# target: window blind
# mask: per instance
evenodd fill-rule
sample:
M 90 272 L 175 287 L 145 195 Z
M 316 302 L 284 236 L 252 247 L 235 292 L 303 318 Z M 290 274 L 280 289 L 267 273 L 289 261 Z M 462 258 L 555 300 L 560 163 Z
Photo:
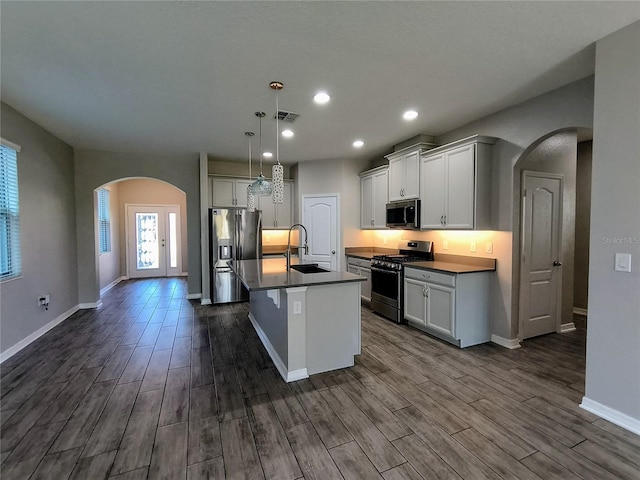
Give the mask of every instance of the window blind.
M 1 143 L 0 148 L 0 272 L 0 281 L 21 275 L 21 255 L 19 201 L 17 165 L 17 150 Z
M 110 220 L 110 191 L 102 188 L 98 190 L 98 210 L 99 232 L 99 253 L 106 253 L 111 251 Z

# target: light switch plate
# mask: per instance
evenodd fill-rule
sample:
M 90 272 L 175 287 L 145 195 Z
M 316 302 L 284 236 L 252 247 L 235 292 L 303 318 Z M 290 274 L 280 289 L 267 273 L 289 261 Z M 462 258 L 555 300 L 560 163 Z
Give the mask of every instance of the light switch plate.
M 493 253 L 493 246 L 492 242 L 488 242 L 487 244 L 486 242 L 486 253 L 490 253 L 489 254 Z
M 443 250 L 448 250 L 448 242 L 447 240 L 443 240 L 442 245 Z
M 615 253 L 615 271 L 631 273 L 631 254 L 623 253 Z
M 470 251 L 472 252 L 476 252 L 476 242 L 474 241 L 473 240 L 470 244 Z
M 294 301 L 293 304 L 293 314 L 296 315 L 301 314 L 302 312 L 302 302 L 300 301 Z

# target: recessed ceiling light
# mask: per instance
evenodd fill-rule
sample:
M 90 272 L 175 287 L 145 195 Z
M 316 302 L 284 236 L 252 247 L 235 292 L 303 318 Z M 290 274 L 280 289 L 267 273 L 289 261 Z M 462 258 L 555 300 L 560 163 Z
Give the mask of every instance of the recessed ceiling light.
M 403 117 L 404 119 L 409 121 L 412 120 L 413 120 L 418 117 L 418 112 L 414 110 L 409 110 L 404 112 Z
M 329 102 L 330 98 L 330 96 L 325 92 L 319 92 L 315 94 L 313 98 L 315 103 L 320 104 L 325 104 Z
M 273 156 L 274 155 L 270 152 L 266 151 L 263 153 L 263 157 L 266 158 L 272 158 Z
M 365 143 L 361 140 L 357 140 L 352 143 L 353 147 L 357 148 L 361 148 L 364 144 Z
M 286 129 L 282 131 L 282 136 L 288 138 L 290 138 L 294 136 L 294 132 L 293 131 L 289 129 Z

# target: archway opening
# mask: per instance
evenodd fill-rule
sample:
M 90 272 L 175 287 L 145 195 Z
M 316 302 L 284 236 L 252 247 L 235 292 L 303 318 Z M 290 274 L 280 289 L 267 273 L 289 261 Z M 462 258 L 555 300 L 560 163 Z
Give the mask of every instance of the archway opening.
M 513 247 L 512 278 L 513 292 L 512 315 L 514 328 L 521 340 L 528 336 L 524 323 L 532 303 L 526 299 L 530 292 L 526 274 L 531 265 L 526 262 L 526 254 L 531 254 L 527 226 L 531 226 L 531 218 L 527 218 L 526 214 L 532 215 L 531 192 L 526 192 L 523 184 L 524 172 L 531 172 L 535 175 L 543 172 L 563 178 L 563 184 L 560 198 L 562 210 L 560 221 L 560 243 L 557 254 L 555 274 L 559 276 L 557 284 L 557 319 L 554 332 L 573 331 L 577 320 L 586 328 L 586 308 L 588 295 L 589 223 L 591 179 L 591 151 L 592 129 L 576 127 L 551 132 L 532 143 L 523 153 L 514 166 L 513 211 Z M 539 307 L 539 301 L 534 299 L 534 306 Z M 542 309 L 531 315 L 541 314 Z
M 161 206 L 163 214 L 161 225 L 163 232 L 157 239 L 157 248 L 163 252 L 147 252 L 163 254 L 163 270 L 149 268 L 147 276 L 186 276 L 188 261 L 187 252 L 187 226 L 186 193 L 168 182 L 148 177 L 126 177 L 109 182 L 96 189 L 95 202 L 96 241 L 95 248 L 96 253 L 99 287 L 101 295 L 122 280 L 138 275 L 132 275 L 131 257 L 136 255 L 137 246 L 133 244 L 131 230 L 136 222 L 127 216 L 127 210 L 132 215 L 133 207 L 152 207 L 156 210 Z M 107 201 L 99 201 L 106 191 Z M 156 267 L 153 263 L 147 262 L 147 267 Z M 141 219 L 153 220 L 149 215 Z

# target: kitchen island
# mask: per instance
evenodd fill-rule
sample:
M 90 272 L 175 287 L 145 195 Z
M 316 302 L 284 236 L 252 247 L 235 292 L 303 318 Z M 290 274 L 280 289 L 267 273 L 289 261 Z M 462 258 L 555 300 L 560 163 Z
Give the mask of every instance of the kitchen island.
M 233 262 L 232 268 L 249 291 L 250 299 L 250 320 L 283 379 L 288 382 L 306 378 L 312 374 L 353 366 L 354 356 L 360 353 L 360 323 L 361 319 L 360 292 L 362 277 L 345 272 L 329 271 L 317 273 L 301 273 L 292 269 L 287 271 L 284 257 L 273 259 L 247 260 Z

